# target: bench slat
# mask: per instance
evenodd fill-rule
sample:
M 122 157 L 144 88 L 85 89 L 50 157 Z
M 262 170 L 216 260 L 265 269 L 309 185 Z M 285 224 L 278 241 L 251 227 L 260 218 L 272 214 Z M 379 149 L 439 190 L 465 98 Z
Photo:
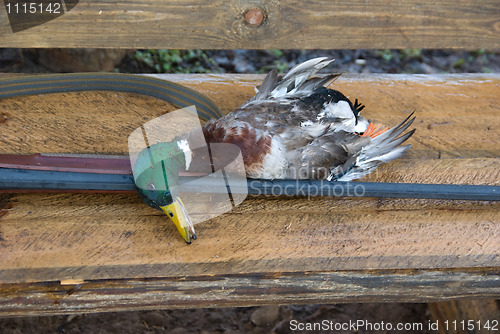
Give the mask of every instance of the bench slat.
M 260 49 L 289 48 L 305 49 L 414 48 L 465 48 L 470 49 L 485 48 L 492 49 L 500 47 L 500 4 L 494 0 L 440 0 L 436 1 L 414 0 L 397 1 L 377 0 L 367 2 L 362 0 L 338 1 L 311 0 L 305 1 L 249 1 L 234 0 L 230 1 L 176 0 L 146 0 L 105 2 L 97 0 L 90 0 L 78 4 L 66 14 L 54 20 L 20 32 L 12 33 L 5 10 L 0 11 L 0 47 L 44 47 L 137 48 L 232 49 L 243 48 Z M 260 25 L 254 26 L 245 21 L 245 13 L 252 7 L 260 8 L 264 18 Z
M 349 303 L 368 302 L 426 302 L 464 298 L 464 290 L 467 298 L 478 298 L 486 296 L 498 297 L 500 293 L 500 271 L 489 269 L 470 269 L 466 271 L 457 270 L 453 271 L 426 270 L 313 272 L 277 273 L 262 273 L 231 275 L 215 275 L 191 277 L 158 278 L 145 280 L 103 280 L 61 285 L 59 282 L 52 282 L 32 284 L 4 284 L 0 293 L 0 317 L 72 314 L 135 310 L 216 307 L 239 307 L 272 304 Z

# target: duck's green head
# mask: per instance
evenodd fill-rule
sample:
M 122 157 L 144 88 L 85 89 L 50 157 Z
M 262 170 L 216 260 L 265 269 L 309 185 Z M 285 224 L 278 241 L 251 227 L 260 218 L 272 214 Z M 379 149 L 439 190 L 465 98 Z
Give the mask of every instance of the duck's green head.
M 193 225 L 179 196 L 178 188 L 178 170 L 186 168 L 186 150 L 185 143 L 179 143 L 174 141 L 172 142 L 155 144 L 147 147 L 140 153 L 134 167 L 134 176 L 139 196 L 145 203 L 154 208 L 163 211 L 173 222 L 184 240 L 189 244 L 192 239 L 196 239 L 196 235 L 194 231 Z

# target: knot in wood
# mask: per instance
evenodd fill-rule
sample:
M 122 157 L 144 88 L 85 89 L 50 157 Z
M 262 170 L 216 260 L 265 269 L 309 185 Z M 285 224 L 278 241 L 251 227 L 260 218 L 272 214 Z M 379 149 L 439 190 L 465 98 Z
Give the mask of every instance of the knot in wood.
M 264 16 L 263 12 L 261 9 L 257 8 L 252 8 L 248 10 L 247 10 L 244 15 L 245 22 L 252 26 L 258 26 L 263 22 Z

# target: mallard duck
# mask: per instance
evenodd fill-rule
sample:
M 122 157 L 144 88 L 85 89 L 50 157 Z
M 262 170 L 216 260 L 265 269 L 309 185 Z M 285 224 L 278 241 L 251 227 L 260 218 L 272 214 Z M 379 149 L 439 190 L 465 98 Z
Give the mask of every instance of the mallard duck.
M 327 88 L 339 75 L 333 74 L 315 78 L 316 73 L 333 61 L 325 57 L 308 60 L 292 68 L 283 78 L 273 69 L 256 89 L 256 95 L 229 114 L 219 119 L 213 119 L 204 124 L 202 130 L 207 143 L 230 143 L 238 146 L 242 155 L 247 177 L 265 179 L 324 179 L 330 181 L 348 181 L 360 178 L 376 169 L 381 164 L 400 157 L 409 149 L 410 145 L 400 146 L 411 137 L 415 130 L 404 133 L 414 120 L 411 115 L 391 129 L 368 120 L 359 114 L 365 108 L 357 99 L 353 102 L 339 91 Z M 179 170 L 191 170 L 195 164 L 189 134 L 168 143 L 158 143 L 144 150 L 137 161 L 138 166 L 145 161 L 152 166 L 141 166 L 149 170 L 136 180 L 140 197 L 150 206 L 162 210 L 171 218 L 184 240 L 189 243 L 196 238 L 193 226 L 179 197 L 169 189 L 159 191 L 155 185 L 163 183 L 173 184 L 177 183 Z

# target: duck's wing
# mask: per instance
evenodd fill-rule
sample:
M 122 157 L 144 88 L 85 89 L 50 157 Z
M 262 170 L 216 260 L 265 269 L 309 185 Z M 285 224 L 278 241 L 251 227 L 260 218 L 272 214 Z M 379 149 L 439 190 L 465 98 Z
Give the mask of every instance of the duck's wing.
M 321 77 L 313 77 L 318 71 L 330 64 L 333 60 L 326 57 L 319 57 L 299 64 L 293 68 L 283 77 L 278 76 L 277 71 L 273 70 L 266 76 L 262 84 L 256 88 L 256 95 L 241 106 L 240 108 L 244 108 L 257 102 L 259 103 L 265 100 L 282 100 L 298 98 L 309 95 L 315 90 L 320 87 L 326 87 L 337 78 L 341 74 L 332 74 Z
M 370 173 L 383 163 L 399 158 L 409 149 L 411 145 L 400 146 L 414 134 L 415 130 L 403 133 L 415 119 L 412 115 L 396 126 L 383 132 L 373 132 L 366 136 L 350 132 L 330 130 L 317 137 L 302 149 L 298 149 L 295 153 L 295 161 L 292 162 L 288 177 L 315 179 L 322 179 L 348 181 L 360 178 Z
M 287 174 L 287 178 L 294 179 L 337 179 L 344 169 L 347 170 L 353 166 L 363 146 L 367 145 L 371 139 L 343 131 L 329 131 L 318 136 L 305 146 L 296 148 L 298 149 L 289 153 L 289 166 Z

